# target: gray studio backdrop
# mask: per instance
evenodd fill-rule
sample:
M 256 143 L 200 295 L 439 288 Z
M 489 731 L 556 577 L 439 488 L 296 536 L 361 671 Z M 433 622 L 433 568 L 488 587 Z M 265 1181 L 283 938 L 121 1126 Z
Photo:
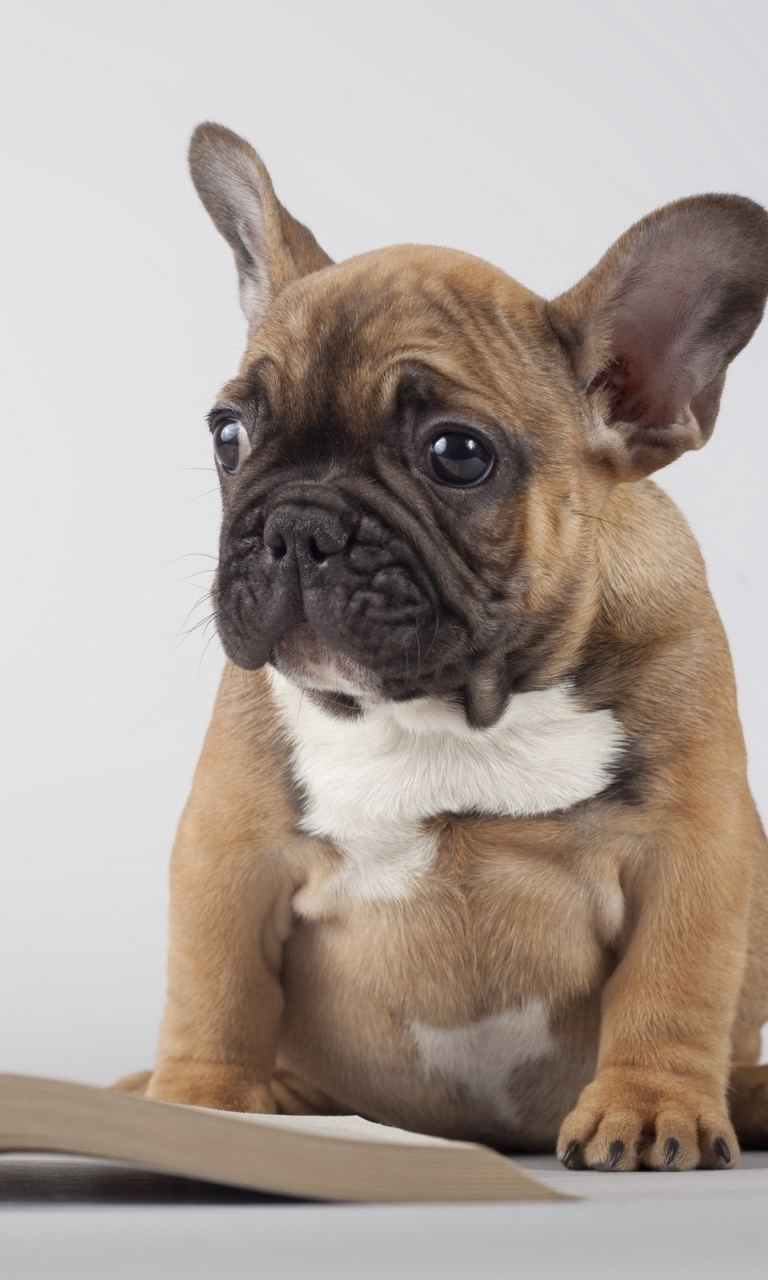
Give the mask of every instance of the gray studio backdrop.
M 163 995 L 167 856 L 211 706 L 222 656 L 209 627 L 182 634 L 208 614 L 203 598 L 216 548 L 218 497 L 204 417 L 220 384 L 235 371 L 244 335 L 230 256 L 197 201 L 184 167 L 187 137 L 199 119 L 218 119 L 248 136 L 262 150 L 282 199 L 336 258 L 401 240 L 441 243 L 490 258 L 535 290 L 550 296 L 576 280 L 629 224 L 658 204 L 698 191 L 737 191 L 768 204 L 768 77 L 765 70 L 766 9 L 761 3 L 666 0 L 477 0 L 249 1 L 137 0 L 124 4 L 27 0 L 4 12 L 0 95 L 4 135 L 0 302 L 4 463 L 0 475 L 3 623 L 0 634 L 2 732 L 1 1067 L 101 1082 L 150 1062 Z M 768 420 L 768 325 L 738 359 L 729 376 L 716 436 L 701 454 L 684 458 L 661 478 L 699 535 L 733 648 L 755 791 L 768 815 L 768 684 L 765 673 Z

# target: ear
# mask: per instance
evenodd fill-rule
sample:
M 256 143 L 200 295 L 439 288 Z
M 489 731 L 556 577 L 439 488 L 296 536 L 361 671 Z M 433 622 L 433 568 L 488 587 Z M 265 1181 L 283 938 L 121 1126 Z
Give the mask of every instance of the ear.
M 260 325 L 273 298 L 291 281 L 330 264 L 331 260 L 319 246 L 309 230 L 291 216 L 277 199 L 269 175 L 260 158 L 250 145 L 237 135 L 220 125 L 205 123 L 197 127 L 192 136 L 189 152 L 190 170 L 197 192 L 216 226 L 233 249 L 240 281 L 240 299 L 251 333 Z
M 746 345 L 760 320 L 768 291 L 768 213 L 755 203 L 739 196 L 710 195 L 681 200 L 656 211 L 627 231 L 579 284 L 547 305 L 548 316 L 588 397 L 591 448 L 607 462 L 617 479 L 636 479 L 670 462 L 687 450 L 702 447 L 713 430 L 728 363 Z

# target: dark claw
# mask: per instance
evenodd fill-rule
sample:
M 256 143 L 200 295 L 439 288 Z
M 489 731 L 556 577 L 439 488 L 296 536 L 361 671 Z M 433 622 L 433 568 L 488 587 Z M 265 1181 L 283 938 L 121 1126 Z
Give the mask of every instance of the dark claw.
M 730 1164 L 732 1159 L 730 1148 L 723 1137 L 717 1137 L 714 1141 L 713 1146 L 716 1154 L 725 1164 Z
M 665 1168 L 669 1168 L 674 1162 L 678 1154 L 680 1146 L 679 1140 L 675 1137 L 670 1137 L 665 1146 L 663 1164 Z
M 572 1140 L 568 1145 L 562 1159 L 562 1164 L 568 1168 L 574 1167 L 575 1161 L 574 1157 L 575 1157 L 579 1147 L 579 1140 Z
M 614 1169 L 617 1165 L 624 1151 L 624 1143 L 618 1140 L 611 1143 L 607 1165 L 608 1169 Z

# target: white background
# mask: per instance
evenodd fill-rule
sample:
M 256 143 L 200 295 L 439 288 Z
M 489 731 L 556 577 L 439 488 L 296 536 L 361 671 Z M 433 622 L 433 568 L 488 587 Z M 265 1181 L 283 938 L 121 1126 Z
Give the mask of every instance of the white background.
M 0 294 L 3 432 L 0 502 L 3 621 L 0 637 L 2 731 L 0 1067 L 101 1082 L 150 1063 L 163 997 L 167 856 L 211 706 L 222 654 L 201 628 L 177 639 L 207 612 L 202 597 L 216 547 L 218 497 L 204 417 L 220 385 L 235 371 L 244 336 L 230 255 L 197 202 L 184 165 L 187 137 L 198 120 L 214 118 L 245 134 L 262 151 L 283 200 L 335 258 L 400 240 L 456 246 L 492 260 L 544 295 L 555 294 L 577 279 L 630 223 L 660 203 L 698 191 L 737 191 L 768 204 L 768 90 L 765 5 L 755 2 L 483 0 L 239 3 L 235 0 L 134 0 L 129 4 L 26 0 L 4 11 L 0 91 L 4 139 Z M 764 671 L 768 536 L 767 325 L 732 367 L 713 442 L 662 476 L 699 535 L 733 647 L 755 792 L 768 813 L 768 689 Z

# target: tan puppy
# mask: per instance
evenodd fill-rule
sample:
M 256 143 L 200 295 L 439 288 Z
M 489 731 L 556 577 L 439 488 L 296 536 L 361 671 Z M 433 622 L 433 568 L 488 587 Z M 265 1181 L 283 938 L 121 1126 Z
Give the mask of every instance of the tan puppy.
M 683 1169 L 732 1166 L 742 1143 L 768 1138 L 768 1072 L 757 1067 L 760 1025 L 768 1014 L 768 848 L 749 792 L 728 649 L 694 540 L 672 501 L 644 477 L 710 437 L 728 363 L 752 336 L 768 292 L 768 215 L 740 196 L 700 196 L 662 208 L 628 231 L 579 285 L 549 304 L 484 262 L 451 250 L 402 245 L 335 265 L 278 202 L 262 162 L 245 142 L 218 126 L 202 125 L 193 136 L 190 166 L 203 203 L 234 250 L 251 338 L 238 376 L 225 387 L 210 418 L 225 507 L 214 603 L 228 664 L 173 854 L 168 1004 L 147 1097 L 255 1111 L 355 1111 L 376 1120 L 507 1148 L 556 1149 L 570 1167 Z

